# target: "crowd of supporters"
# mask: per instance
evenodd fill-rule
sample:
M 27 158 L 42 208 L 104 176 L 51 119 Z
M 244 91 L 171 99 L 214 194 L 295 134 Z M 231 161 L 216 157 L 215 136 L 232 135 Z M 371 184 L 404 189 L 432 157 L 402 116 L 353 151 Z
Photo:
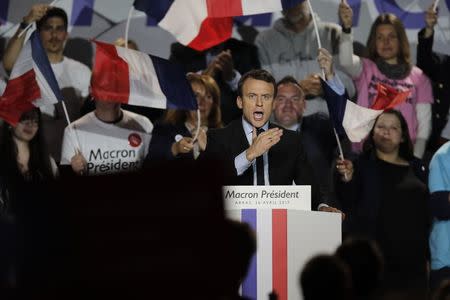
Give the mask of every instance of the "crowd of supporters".
M 194 176 L 173 165 L 189 166 L 187 172 L 196 172 L 195 166 L 211 158 L 208 142 L 213 140 L 216 152 L 222 152 L 224 162 L 230 160 L 233 176 L 247 176 L 255 184 L 259 156 L 262 164 L 274 164 L 275 149 L 269 150 L 282 139 L 301 143 L 288 150 L 301 152 L 301 163 L 294 157 L 293 162 L 308 171 L 308 179 L 286 177 L 289 183 L 313 184 L 313 210 L 342 214 L 343 243 L 334 254 L 314 256 L 298 273 L 303 299 L 450 299 L 450 125 L 449 112 L 450 100 L 449 57 L 432 52 L 434 27 L 437 23 L 437 13 L 432 4 L 426 13 L 425 26 L 418 34 L 417 66 L 413 65 L 407 36 L 401 20 L 393 14 L 382 14 L 372 23 L 364 53 L 354 53 L 352 30 L 353 11 L 346 1 L 341 1 L 338 13 L 342 25 L 318 21 L 318 32 L 324 48 L 318 48 L 311 12 L 306 1 L 284 12 L 272 28 L 258 34 L 254 45 L 233 38 L 204 51 L 197 51 L 176 43 L 172 45 L 170 60 L 186 67 L 186 76 L 198 102 L 198 112 L 170 109 L 163 111 L 124 106 L 108 99 L 93 99 L 89 94 L 91 71 L 87 66 L 64 55 L 68 32 L 68 19 L 64 10 L 43 4 L 33 5 L 13 37 L 8 41 L 2 61 L 5 72 L 10 74 L 24 44 L 26 26 L 34 21 L 66 103 L 25 112 L 16 126 L 0 121 L 0 286 L 13 289 L 28 284 L 25 263 L 19 261 L 24 246 L 18 238 L 29 201 L 39 201 L 38 185 L 50 182 L 79 183 L 93 175 L 127 174 L 155 169 L 162 163 L 168 163 L 166 169 L 178 173 L 164 183 L 170 189 L 177 189 L 175 178 Z M 386 84 L 400 91 L 408 90 L 410 94 L 405 102 L 379 115 L 365 141 L 359 144 L 351 143 L 345 135 L 337 136 L 333 130 L 321 83 L 322 69 L 328 83 L 336 89 L 345 89 L 351 101 L 370 109 L 377 95 L 377 83 Z M 236 264 L 220 265 L 225 282 L 216 299 L 239 299 L 239 288 L 257 243 L 251 229 L 243 224 L 226 221 L 223 226 L 229 236 L 229 250 Z M 221 130 L 235 126 L 236 122 L 249 125 L 246 148 L 227 150 L 242 137 L 231 134 L 219 141 Z M 139 42 L 117 39 L 116 46 L 138 49 Z M 266 168 L 266 185 L 278 182 L 273 172 Z M 227 172 L 213 175 L 223 182 L 245 182 L 229 180 Z M 255 83 L 254 87 L 270 91 L 264 94 L 253 93 L 249 82 Z M 0 92 L 4 90 L 8 81 L 7 77 L 0 81 Z M 195 195 L 180 195 L 186 201 L 195 201 Z M 260 103 L 260 109 L 252 110 L 248 103 Z M 344 157 L 339 157 L 338 144 L 343 144 Z M 198 184 L 193 191 L 205 191 L 206 186 Z M 284 159 L 290 159 L 290 154 L 284 149 Z M 86 195 L 103 192 L 85 190 Z M 68 126 L 66 119 L 67 114 L 73 122 Z M 151 195 L 152 181 L 146 185 Z M 115 189 L 112 185 L 99 189 Z M 83 185 L 71 188 L 84 190 Z M 120 189 L 134 189 L 120 185 Z

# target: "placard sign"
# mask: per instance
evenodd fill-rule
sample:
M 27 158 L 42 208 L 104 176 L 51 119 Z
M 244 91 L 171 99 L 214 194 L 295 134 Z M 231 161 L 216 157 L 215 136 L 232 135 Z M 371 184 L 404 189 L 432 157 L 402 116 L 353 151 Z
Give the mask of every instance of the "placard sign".
M 223 190 L 225 209 L 228 210 L 255 209 L 278 209 L 301 210 L 311 211 L 311 187 L 306 185 L 290 185 L 288 186 L 224 186 Z

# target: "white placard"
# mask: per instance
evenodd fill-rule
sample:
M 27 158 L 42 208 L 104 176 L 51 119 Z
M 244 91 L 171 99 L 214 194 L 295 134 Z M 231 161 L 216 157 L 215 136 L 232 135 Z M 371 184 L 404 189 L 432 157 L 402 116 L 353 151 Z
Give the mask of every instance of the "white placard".
M 311 211 L 311 186 L 303 185 L 289 185 L 287 186 L 224 186 L 223 189 L 224 204 L 226 210 L 257 209 L 279 209 L 302 210 Z

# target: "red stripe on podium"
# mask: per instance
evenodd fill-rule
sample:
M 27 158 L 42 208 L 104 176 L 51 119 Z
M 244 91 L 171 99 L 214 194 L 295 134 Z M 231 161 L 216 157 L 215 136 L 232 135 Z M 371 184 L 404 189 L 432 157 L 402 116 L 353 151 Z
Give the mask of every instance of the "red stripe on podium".
M 283 209 L 273 209 L 272 212 L 272 252 L 273 258 L 272 262 L 273 274 L 273 289 L 278 295 L 278 300 L 287 300 L 287 210 Z

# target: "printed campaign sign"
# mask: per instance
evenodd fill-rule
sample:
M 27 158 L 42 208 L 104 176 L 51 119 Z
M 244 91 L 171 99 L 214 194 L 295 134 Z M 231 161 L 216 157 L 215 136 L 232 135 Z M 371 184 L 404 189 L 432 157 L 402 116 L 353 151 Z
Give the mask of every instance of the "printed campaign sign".
M 300 186 L 290 185 L 288 186 L 223 186 L 223 192 L 224 202 L 226 210 L 245 209 L 280 209 L 303 210 L 311 210 L 311 186 Z

